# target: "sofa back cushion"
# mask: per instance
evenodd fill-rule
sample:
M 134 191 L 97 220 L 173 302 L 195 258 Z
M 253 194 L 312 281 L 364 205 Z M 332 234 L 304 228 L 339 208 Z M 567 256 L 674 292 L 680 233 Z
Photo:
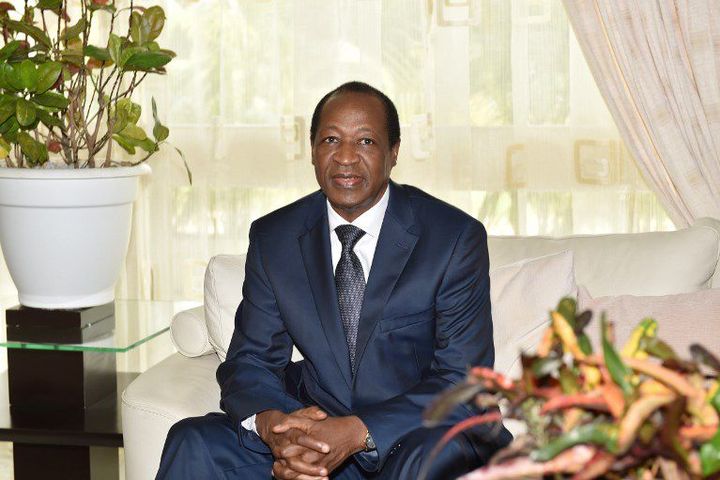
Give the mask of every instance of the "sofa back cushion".
M 700 219 L 692 228 L 671 232 L 566 237 L 562 238 L 534 237 L 488 237 L 491 271 L 495 272 L 499 267 L 527 259 L 572 250 L 574 259 L 574 275 L 577 283 L 586 285 L 590 294 L 596 297 L 611 295 L 664 295 L 696 291 L 707 287 L 716 269 L 720 247 L 720 223 L 711 219 Z M 205 299 L 204 304 L 209 342 L 223 361 L 233 333 L 235 313 L 242 299 L 245 255 L 217 255 L 210 260 L 205 275 Z M 545 282 L 539 270 L 535 270 L 533 282 Z M 548 295 L 548 310 L 560 299 Z M 502 327 L 497 319 L 505 316 L 501 314 L 495 319 L 496 333 Z M 517 315 L 517 322 L 526 317 L 531 324 L 534 320 L 526 315 Z M 521 302 L 513 308 L 524 308 Z
M 631 234 L 620 234 L 560 237 L 488 237 L 491 269 L 526 258 L 536 257 L 565 250 L 573 250 L 575 259 L 575 275 L 578 284 L 585 285 L 592 296 L 641 295 L 664 295 L 697 291 L 709 287 L 716 269 L 720 247 L 720 229 L 718 222 L 711 219 L 702 219 L 692 227 L 678 231 Z
M 549 310 L 553 308 L 562 296 L 575 295 L 576 289 L 573 272 L 573 252 L 566 251 L 537 258 L 514 263 L 491 272 L 491 298 L 494 323 L 494 336 L 496 352 L 496 367 L 505 373 L 516 365 L 519 351 L 535 345 L 547 322 Z M 217 255 L 210 260 L 205 275 L 205 299 L 204 306 L 209 340 L 221 361 L 225 359 L 233 331 L 235 314 L 242 298 L 242 283 L 244 279 L 244 269 L 245 255 Z
M 209 341 L 222 361 L 224 361 L 234 329 L 236 312 L 242 299 L 242 289 L 245 273 L 245 261 L 246 255 L 219 255 L 212 257 L 205 272 L 204 285 L 204 297 L 205 319 L 207 325 Z

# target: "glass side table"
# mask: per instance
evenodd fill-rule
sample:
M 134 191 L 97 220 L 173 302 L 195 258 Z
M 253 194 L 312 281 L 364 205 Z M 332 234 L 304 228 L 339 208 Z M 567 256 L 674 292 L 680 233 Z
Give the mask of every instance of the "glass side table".
M 0 441 L 13 441 L 14 479 L 58 478 L 58 472 L 62 472 L 62 478 L 83 479 L 118 479 L 118 447 L 123 446 L 120 410 L 122 391 L 140 372 L 117 372 L 115 355 L 130 352 L 168 331 L 170 321 L 177 312 L 200 305 L 200 302 L 117 300 L 113 304 L 71 311 L 52 311 L 16 307 L 16 302 L 0 299 L 0 315 L 7 337 L 0 342 L 0 346 L 7 349 L 8 369 L 0 380 Z

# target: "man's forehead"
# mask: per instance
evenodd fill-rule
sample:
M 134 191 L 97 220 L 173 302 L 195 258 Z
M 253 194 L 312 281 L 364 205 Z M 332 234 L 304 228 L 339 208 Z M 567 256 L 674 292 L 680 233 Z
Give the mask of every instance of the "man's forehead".
M 344 115 L 349 115 L 358 119 L 369 120 L 373 120 L 369 117 L 379 116 L 378 120 L 382 120 L 383 124 L 385 123 L 385 107 L 381 100 L 374 95 L 362 92 L 341 92 L 330 97 L 324 105 L 320 114 L 319 123 L 321 128 L 331 128 L 336 120 L 332 118 L 328 118 L 328 113 L 332 113 L 338 109 L 342 109 Z M 360 126 L 371 130 L 373 125 L 368 124 Z

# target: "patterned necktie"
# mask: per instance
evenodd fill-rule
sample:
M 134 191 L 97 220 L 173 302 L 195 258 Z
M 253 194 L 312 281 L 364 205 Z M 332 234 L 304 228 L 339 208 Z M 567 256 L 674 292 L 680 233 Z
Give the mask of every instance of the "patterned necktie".
M 336 227 L 335 231 L 342 245 L 342 251 L 335 272 L 335 281 L 340 313 L 348 345 L 352 372 L 355 373 L 355 355 L 358 327 L 364 292 L 366 284 L 362 266 L 358 257 L 353 251 L 355 245 L 366 232 L 352 225 L 347 224 Z

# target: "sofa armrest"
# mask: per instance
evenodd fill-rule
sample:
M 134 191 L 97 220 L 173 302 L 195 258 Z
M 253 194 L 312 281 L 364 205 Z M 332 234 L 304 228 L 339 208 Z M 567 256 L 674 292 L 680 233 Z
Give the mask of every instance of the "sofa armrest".
M 150 480 L 155 477 L 167 433 L 171 426 L 181 419 L 192 416 L 200 416 L 213 411 L 219 411 L 220 389 L 215 378 L 215 372 L 220 362 L 216 355 L 206 355 L 192 359 L 176 353 L 144 372 L 131 383 L 122 394 L 122 419 L 125 455 L 126 480 Z
M 201 306 L 179 312 L 171 319 L 170 330 L 172 342 L 180 353 L 188 357 L 198 357 L 216 352 L 210 342 L 206 323 L 204 306 Z

